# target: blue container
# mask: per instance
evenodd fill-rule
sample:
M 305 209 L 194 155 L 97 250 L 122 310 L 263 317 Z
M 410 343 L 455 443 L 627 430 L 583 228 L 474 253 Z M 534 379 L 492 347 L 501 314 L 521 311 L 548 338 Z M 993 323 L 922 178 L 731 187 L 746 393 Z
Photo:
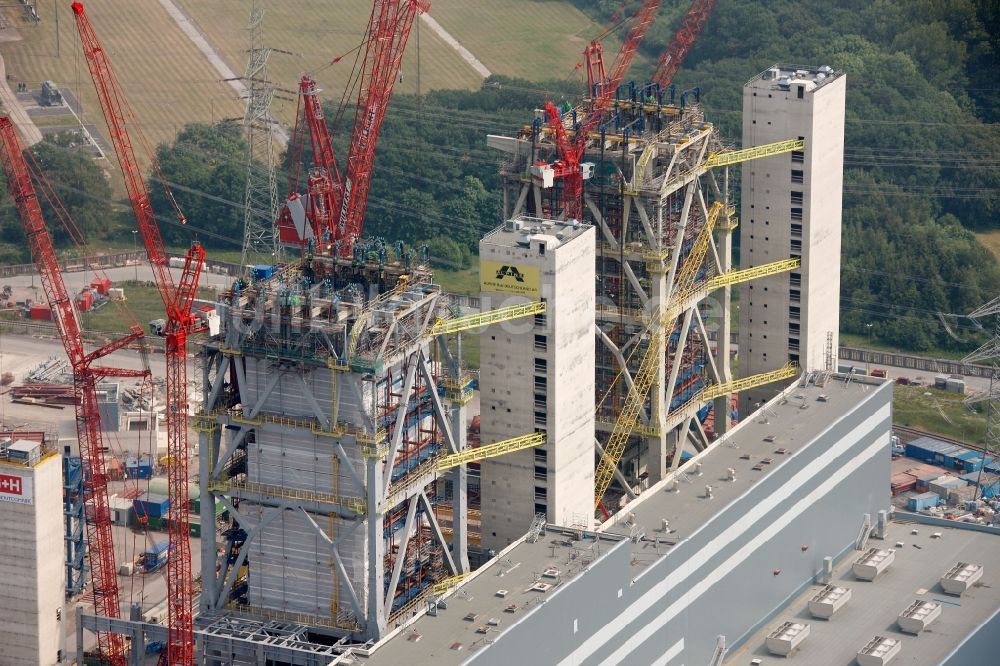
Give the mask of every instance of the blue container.
M 908 501 L 908 506 L 909 510 L 914 511 L 935 507 L 939 504 L 940 498 L 936 493 L 929 492 L 910 497 Z
M 970 452 L 960 457 L 956 463 L 956 468 L 964 472 L 976 472 L 983 467 L 984 461 L 980 454 L 974 452 Z
M 274 273 L 274 268 L 272 265 L 261 264 L 253 266 L 252 275 L 254 281 L 270 279 Z
M 168 514 L 169 506 L 169 498 L 161 495 L 147 494 L 141 498 L 133 501 L 133 510 L 139 518 L 145 517 L 162 518 Z
M 169 552 L 169 541 L 164 540 L 147 549 L 143 557 L 144 567 L 146 571 L 153 571 L 158 569 L 166 564 Z
M 151 455 L 145 455 L 140 458 L 131 457 L 126 460 L 126 472 L 129 478 L 134 479 L 148 479 L 152 478 L 153 472 L 153 463 Z

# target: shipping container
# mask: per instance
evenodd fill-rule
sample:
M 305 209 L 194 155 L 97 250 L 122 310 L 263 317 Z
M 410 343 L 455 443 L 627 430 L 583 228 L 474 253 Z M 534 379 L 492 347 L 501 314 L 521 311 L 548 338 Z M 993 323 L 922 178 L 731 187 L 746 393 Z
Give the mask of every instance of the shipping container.
M 47 305 L 40 304 L 30 305 L 29 314 L 29 318 L 32 320 L 52 321 L 52 313 L 50 307 Z
M 920 492 L 928 492 L 930 484 L 940 478 L 940 473 L 933 473 L 927 475 L 921 476 L 916 479 L 916 489 Z
M 977 471 L 983 467 L 984 461 L 980 453 L 969 451 L 968 452 L 959 456 L 956 462 L 956 469 L 957 469 L 963 472 L 972 472 Z
M 928 492 L 922 494 L 910 497 L 908 501 L 908 508 L 912 511 L 917 511 L 938 506 L 941 497 L 935 493 Z
M 166 564 L 169 552 L 169 540 L 164 540 L 147 549 L 143 556 L 143 561 L 144 567 L 147 572 L 157 570 Z
M 126 460 L 126 471 L 128 478 L 135 479 L 151 479 L 153 474 L 153 461 L 151 456 L 147 454 L 139 458 L 131 457 Z
M 135 500 L 133 505 L 136 515 L 141 517 L 146 516 L 152 518 L 162 518 L 167 515 L 169 507 L 169 497 L 147 493 L 140 498 Z
M 94 300 L 93 291 L 88 290 L 79 294 L 76 299 L 76 304 L 78 309 L 85 312 L 90 310 L 93 308 Z
M 200 538 L 202 532 L 201 527 L 201 523 L 197 520 L 192 519 L 189 524 L 190 537 L 195 538 Z
M 252 279 L 255 281 L 270 279 L 274 273 L 274 267 L 271 265 L 264 264 L 254 265 L 252 271 Z
M 111 282 L 109 278 L 105 277 L 94 277 L 90 284 L 91 288 L 101 295 L 107 295 L 110 288 Z

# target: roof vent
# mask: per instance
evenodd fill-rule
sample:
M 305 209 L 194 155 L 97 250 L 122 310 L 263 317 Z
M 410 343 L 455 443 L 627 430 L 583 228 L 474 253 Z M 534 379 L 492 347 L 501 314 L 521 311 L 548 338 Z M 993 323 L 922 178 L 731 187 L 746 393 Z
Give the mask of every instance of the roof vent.
M 857 653 L 857 663 L 861 666 L 883 666 L 891 661 L 899 652 L 901 648 L 901 642 L 897 639 L 881 636 L 875 636 Z
M 509 593 L 509 591 L 505 589 L 501 589 L 496 591 L 495 596 L 502 598 L 505 598 Z
M 526 247 L 530 245 L 530 240 L 531 238 L 529 234 L 523 234 L 518 238 L 517 243 L 518 245 Z
M 855 561 L 852 567 L 853 572 L 858 579 L 868 581 L 872 581 L 890 566 L 894 560 L 895 549 L 886 549 L 871 548 Z
M 833 585 L 826 585 L 815 595 L 808 601 L 808 608 L 810 612 L 814 617 L 822 619 L 830 619 L 833 615 L 850 601 L 851 597 L 851 590 L 845 587 Z
M 561 572 L 555 568 L 551 567 L 544 570 L 542 576 L 549 578 L 558 578 Z
M 785 622 L 776 629 L 767 635 L 765 642 L 767 649 L 773 654 L 786 657 L 790 655 L 809 634 L 809 624 L 798 622 Z
M 523 226 L 523 221 L 515 219 L 507 220 L 507 231 L 514 231 L 521 230 Z
M 917 600 L 908 606 L 897 618 L 897 623 L 902 631 L 911 634 L 918 634 L 929 626 L 941 613 L 941 604 L 933 602 Z
M 529 587 L 528 591 L 546 592 L 554 586 L 552 584 L 539 581 Z
M 947 594 L 960 596 L 962 594 L 977 581 L 983 576 L 983 566 L 976 564 L 960 562 L 950 569 L 940 580 L 941 587 Z

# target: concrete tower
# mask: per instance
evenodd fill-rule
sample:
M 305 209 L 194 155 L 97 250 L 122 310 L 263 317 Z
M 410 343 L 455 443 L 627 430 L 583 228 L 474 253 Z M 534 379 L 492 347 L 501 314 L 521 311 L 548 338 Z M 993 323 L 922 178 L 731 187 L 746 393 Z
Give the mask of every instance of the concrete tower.
M 743 146 L 750 146 L 797 138 L 806 140 L 803 150 L 749 162 L 743 166 L 742 197 L 741 265 L 746 268 L 791 256 L 801 258 L 802 266 L 798 271 L 762 279 L 742 287 L 740 300 L 739 373 L 742 377 L 773 370 L 792 360 L 807 370 L 826 370 L 831 355 L 835 370 L 838 342 L 844 130 L 846 76 L 827 67 L 811 68 L 777 64 L 746 83 L 743 93 Z M 755 403 L 767 400 L 779 391 L 779 384 L 741 393 L 740 412 L 749 413 Z
M 481 461 L 482 545 L 499 550 L 525 534 L 536 514 L 544 514 L 551 523 L 590 528 L 593 514 L 594 463 L 595 255 L 595 232 L 591 226 L 519 217 L 484 237 L 480 243 L 481 295 L 484 307 L 493 308 L 544 298 L 548 311 L 532 320 L 507 322 L 487 327 L 481 337 L 481 435 L 484 444 L 541 431 L 547 435 L 547 445 Z
M 0 531 L 4 535 L 0 542 L 0 615 L 0 664 L 7 666 L 52 666 L 58 662 L 65 631 L 62 623 L 65 586 L 64 559 L 60 556 L 64 549 L 61 464 L 58 452 L 43 445 L 43 433 L 0 433 Z

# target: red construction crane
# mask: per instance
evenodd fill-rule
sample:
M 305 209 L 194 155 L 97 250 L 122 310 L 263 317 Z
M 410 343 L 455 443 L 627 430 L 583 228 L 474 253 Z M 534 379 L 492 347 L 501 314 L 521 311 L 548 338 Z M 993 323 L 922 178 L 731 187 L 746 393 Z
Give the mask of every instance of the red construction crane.
M 8 186 L 22 221 L 25 237 L 40 275 L 42 286 L 73 372 L 75 413 L 80 455 L 90 469 L 84 480 L 84 499 L 91 579 L 95 610 L 98 615 L 120 618 L 120 602 L 109 506 L 103 443 L 97 397 L 97 383 L 104 378 L 148 377 L 148 370 L 130 370 L 93 366 L 94 362 L 142 338 L 142 327 L 133 325 L 130 333 L 88 354 L 84 349 L 79 318 L 63 280 L 50 234 L 45 224 L 24 151 L 15 127 L 9 118 L 0 116 L 0 155 Z M 123 635 L 100 631 L 97 635 L 98 649 L 107 663 L 117 666 L 126 665 L 127 648 Z
M 125 181 L 126 188 L 166 312 L 166 418 L 168 449 L 169 540 L 170 546 L 167 569 L 168 630 L 167 661 L 172 666 L 188 666 L 194 663 L 193 612 L 193 581 L 191 567 L 188 502 L 188 456 L 187 336 L 206 329 L 192 311 L 205 255 L 204 249 L 196 243 L 189 249 L 179 283 L 174 281 L 143 177 L 126 125 L 127 119 L 134 118 L 105 51 L 84 11 L 82 3 L 74 2 L 72 6 L 86 59 Z
M 299 198 L 299 170 L 305 134 L 309 134 L 313 156 L 313 165 L 307 174 L 308 209 L 304 214 L 320 252 L 328 252 L 336 235 L 335 215 L 339 209 L 339 195 L 341 180 L 334 153 L 330 134 L 318 95 L 319 91 L 315 79 L 307 74 L 302 76 L 299 85 L 299 94 L 293 138 L 289 148 L 292 152 L 291 169 L 289 180 L 289 202 Z M 284 243 L 302 244 L 309 239 L 305 229 L 301 235 L 296 228 L 290 209 L 285 207 L 278 222 L 279 236 Z
M 693 0 L 682 22 L 671 43 L 662 55 L 651 80 L 660 85 L 661 89 L 669 86 L 678 70 L 704 27 L 714 7 L 716 0 Z
M 363 49 L 360 71 L 349 79 L 359 81 L 359 92 L 345 174 L 342 178 L 337 168 L 329 132 L 318 97 L 315 81 L 308 75 L 301 78 L 295 137 L 292 143 L 293 161 L 288 202 L 278 222 L 280 237 L 285 244 L 304 245 L 313 237 L 321 251 L 328 252 L 333 248 L 342 256 L 349 257 L 362 230 L 372 174 L 377 140 L 401 66 L 403 55 L 416 15 L 429 10 L 430 4 L 427 0 L 374 0 Z M 298 188 L 298 162 L 306 128 L 311 138 L 315 161 L 308 178 L 309 208 L 302 206 Z
M 371 180 L 377 140 L 401 66 L 402 58 L 416 15 L 429 10 L 430 2 L 426 0 L 375 0 L 365 43 L 359 96 L 354 119 L 351 144 L 348 156 L 341 197 L 340 213 L 337 219 L 341 256 L 349 257 L 362 230 Z
M 589 135 L 601 121 L 628 69 L 640 44 L 644 38 L 662 4 L 662 0 L 645 0 L 633 17 L 630 29 L 618 52 L 610 74 L 605 78 L 602 51 L 599 42 L 590 44 L 584 52 L 587 64 L 590 101 L 590 110 L 577 129 L 574 140 L 570 142 L 558 109 L 549 101 L 545 106 L 547 119 L 554 136 L 560 159 L 554 166 L 555 176 L 563 178 L 563 205 L 566 219 L 582 219 L 582 184 L 583 176 L 580 164 Z

